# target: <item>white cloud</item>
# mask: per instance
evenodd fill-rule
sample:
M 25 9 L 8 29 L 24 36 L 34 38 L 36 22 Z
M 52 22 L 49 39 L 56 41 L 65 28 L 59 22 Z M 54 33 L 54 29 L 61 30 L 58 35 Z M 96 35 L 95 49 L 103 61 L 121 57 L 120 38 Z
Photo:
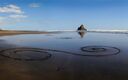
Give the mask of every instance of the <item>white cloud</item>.
M 5 5 L 7 6 L 0 7 L 0 13 L 11 13 L 20 14 L 24 13 L 21 9 L 21 8 L 15 5 L 11 4 L 9 5 Z
M 4 25 L 5 24 L 4 21 L 6 18 L 7 17 L 1 16 L 0 17 L 0 25 Z
M 23 19 L 15 19 L 7 18 L 3 20 L 0 20 L 0 26 L 3 26 L 14 25 L 18 23 L 22 23 L 20 22 L 24 23 L 27 22 Z
M 6 17 L 0 16 L 0 26 L 6 25 L 4 24 L 8 21 L 6 21 Z
M 25 17 L 26 19 L 27 15 L 25 15 L 23 11 L 22 11 L 20 7 L 13 4 L 8 4 L 10 5 L 6 5 L 2 7 L 0 7 L 0 13 L 6 14 L 4 16 L 0 16 L 0 26 L 3 25 L 7 25 L 14 24 L 22 22 L 22 19 L 23 21 Z M 13 19 L 12 20 L 12 18 L 13 18 Z
M 20 15 L 17 14 L 13 15 L 9 15 L 10 18 L 14 18 L 17 19 L 22 18 L 26 18 L 28 16 L 24 15 Z
M 3 26 L 4 24 L 1 20 L 0 22 L 0 26 Z
M 37 8 L 40 7 L 39 3 L 32 3 L 28 5 L 30 6 L 29 7 L 33 8 Z
M 29 17 L 23 12 L 25 11 L 22 11 L 21 7 L 17 6 L 13 4 L 8 4 L 10 5 L 0 6 L 0 14 L 5 14 L 2 16 L 0 16 L 0 26 L 3 26 L 14 25 L 18 23 L 21 23 L 22 21 L 22 23 L 27 21 L 23 21 L 26 19 L 23 19 Z
M 4 20 L 5 18 L 6 17 L 0 16 L 0 21 Z

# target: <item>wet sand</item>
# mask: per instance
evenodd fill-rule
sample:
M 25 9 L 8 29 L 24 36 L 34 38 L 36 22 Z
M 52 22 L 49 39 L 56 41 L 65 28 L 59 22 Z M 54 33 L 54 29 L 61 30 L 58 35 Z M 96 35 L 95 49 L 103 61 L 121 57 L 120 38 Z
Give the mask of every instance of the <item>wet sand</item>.
M 122 45 L 127 43 L 127 42 L 116 40 L 121 37 L 117 36 L 122 36 L 127 39 L 124 35 L 114 34 L 89 34 L 89 37 L 85 37 L 85 39 L 83 36 L 78 38 L 77 37 L 69 36 L 69 33 L 67 33 L 66 36 L 61 34 L 56 34 L 52 36 L 45 36 L 44 34 L 36 35 L 20 35 L 22 36 L 17 35 L 12 37 L 13 36 L 8 36 L 0 39 L 0 80 L 127 80 L 128 78 L 128 64 L 127 59 L 128 61 L 127 54 L 127 45 Z M 24 40 L 25 41 L 16 43 L 16 38 L 20 38 Z M 45 41 L 38 41 L 38 39 L 42 39 L 43 38 L 48 39 Z M 91 35 L 94 35 L 95 39 L 89 38 L 93 36 Z M 30 42 L 32 37 L 35 41 Z M 105 38 L 101 38 L 103 37 L 100 35 L 105 35 Z M 109 39 L 110 35 L 112 36 L 109 41 Z M 105 45 L 103 46 L 97 46 L 99 45 Z M 73 35 L 75 35 L 76 36 L 74 32 Z M 85 36 L 88 36 L 88 32 L 87 35 Z M 30 41 L 26 40 L 29 39 Z

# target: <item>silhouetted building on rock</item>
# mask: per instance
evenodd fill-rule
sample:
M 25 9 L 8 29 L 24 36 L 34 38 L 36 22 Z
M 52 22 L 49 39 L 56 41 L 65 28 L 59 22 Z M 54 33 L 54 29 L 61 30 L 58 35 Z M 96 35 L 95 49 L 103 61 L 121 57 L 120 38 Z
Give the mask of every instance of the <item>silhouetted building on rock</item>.
M 83 23 L 80 27 L 79 26 L 77 30 L 83 30 L 87 31 L 88 30 L 84 27 Z

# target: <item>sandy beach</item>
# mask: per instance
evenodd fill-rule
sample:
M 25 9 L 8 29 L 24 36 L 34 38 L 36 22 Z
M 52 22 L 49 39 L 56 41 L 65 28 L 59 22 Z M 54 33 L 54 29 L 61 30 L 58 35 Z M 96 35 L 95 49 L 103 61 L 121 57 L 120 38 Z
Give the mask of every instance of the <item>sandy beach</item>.
M 124 80 L 128 78 L 128 74 L 127 55 L 128 57 L 127 50 L 127 40 L 125 39 L 128 39 L 126 34 L 106 33 L 95 33 L 87 32 L 83 33 L 75 32 L 65 32 L 59 33 L 53 34 L 55 33 L 46 34 L 49 32 L 35 32 L 13 31 L 15 32 L 9 31 L 4 31 L 0 33 L 5 35 L 0 37 L 0 79 L 3 80 L 26 80 L 24 79 L 31 80 L 83 80 L 120 80 Z M 13 34 L 13 36 L 7 35 L 3 33 L 9 34 Z M 20 34 L 21 35 L 16 35 L 16 34 Z
M 1 30 L 0 32 L 0 36 L 12 35 L 25 34 L 46 34 L 47 32 L 47 34 L 51 32 L 39 31 L 24 31 L 20 30 L 22 31 L 14 30 Z

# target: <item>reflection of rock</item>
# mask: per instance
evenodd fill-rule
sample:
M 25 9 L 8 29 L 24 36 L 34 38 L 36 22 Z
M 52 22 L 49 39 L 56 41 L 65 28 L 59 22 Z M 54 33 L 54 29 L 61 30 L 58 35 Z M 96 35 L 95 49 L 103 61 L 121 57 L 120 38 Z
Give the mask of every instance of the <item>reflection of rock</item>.
M 87 31 L 79 31 L 78 33 L 81 37 L 82 38 L 83 38 L 86 32 Z
M 83 30 L 87 31 L 88 30 L 84 27 L 83 23 L 80 27 L 79 26 L 77 30 Z

